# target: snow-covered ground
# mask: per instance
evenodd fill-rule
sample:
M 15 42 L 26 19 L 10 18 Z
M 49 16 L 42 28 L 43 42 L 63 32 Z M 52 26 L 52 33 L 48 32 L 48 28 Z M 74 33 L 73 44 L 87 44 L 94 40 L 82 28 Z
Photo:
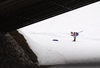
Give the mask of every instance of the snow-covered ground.
M 27 41 L 27 42 L 32 50 L 34 51 L 38 58 L 39 64 L 42 65 L 49 65 L 60 64 L 64 64 L 82 62 L 87 62 L 85 63 L 100 61 L 100 2 L 97 2 L 92 4 L 75 10 L 59 15 L 48 19 L 31 25 L 17 30 L 22 34 L 23 34 Z M 83 30 L 76 39 L 77 40 L 76 42 L 72 42 L 73 38 L 70 34 L 71 31 L 76 32 L 82 31 Z M 53 39 L 57 39 L 59 41 L 53 41 Z

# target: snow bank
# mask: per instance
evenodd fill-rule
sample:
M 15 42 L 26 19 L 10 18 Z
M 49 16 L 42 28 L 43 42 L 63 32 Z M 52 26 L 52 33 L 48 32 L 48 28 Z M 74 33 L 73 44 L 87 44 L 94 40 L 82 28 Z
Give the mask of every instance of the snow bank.
M 57 16 L 40 22 L 23 28 L 18 31 L 22 32 L 20 31 L 24 32 L 22 33 L 25 37 L 31 49 L 34 51 L 38 58 L 40 65 L 49 65 L 60 64 L 77 63 L 81 63 L 86 62 L 84 63 L 95 62 L 99 62 L 100 60 L 100 26 L 100 12 L 99 14 L 100 10 L 99 8 L 100 6 L 100 2 L 99 2 L 92 4 L 75 10 Z M 85 30 L 77 37 L 77 41 L 72 43 L 73 37 L 70 36 L 70 32 L 72 31 L 76 31 L 78 32 L 82 30 Z M 53 41 L 51 40 L 56 39 L 60 41 Z

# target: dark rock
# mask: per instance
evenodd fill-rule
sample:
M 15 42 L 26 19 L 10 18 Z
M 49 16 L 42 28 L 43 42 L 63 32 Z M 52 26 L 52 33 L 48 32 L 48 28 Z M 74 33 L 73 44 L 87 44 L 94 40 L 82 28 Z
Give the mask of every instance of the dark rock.
M 14 39 L 9 33 L 5 34 L 2 34 L 1 32 L 0 37 L 0 68 L 2 68 L 40 68 L 36 66 L 34 67 L 34 64 L 36 62 L 38 62 L 33 59 L 35 61 L 33 62 L 31 59 L 33 58 L 30 59 L 31 58 L 27 55 L 26 51 L 27 53 L 27 49 L 25 52 L 24 50 L 21 46 L 19 46 L 19 42 L 18 44 Z M 25 46 L 24 44 L 23 46 Z M 20 44 L 21 45 L 23 44 Z
M 33 51 L 31 50 L 24 37 L 23 38 L 23 34 L 22 36 L 18 31 L 14 30 L 16 31 L 9 32 L 10 34 L 21 48 L 23 48 L 23 49 L 25 52 L 29 57 L 32 61 L 34 63 L 38 63 L 37 58 L 37 57 Z

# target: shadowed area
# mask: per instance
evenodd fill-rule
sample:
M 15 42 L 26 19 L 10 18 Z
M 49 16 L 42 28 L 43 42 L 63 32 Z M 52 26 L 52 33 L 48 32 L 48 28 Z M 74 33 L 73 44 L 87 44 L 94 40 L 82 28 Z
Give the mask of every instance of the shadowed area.
M 0 5 L 0 23 L 1 21 L 0 26 L 0 31 L 10 31 L 26 26 L 30 24 L 38 22 L 44 20 L 48 18 L 53 17 L 60 14 L 76 9 L 89 4 L 99 1 L 100 0 L 62 0 L 64 1 L 60 0 L 55 1 L 57 0 L 3 0 L 5 1 L 1 0 Z

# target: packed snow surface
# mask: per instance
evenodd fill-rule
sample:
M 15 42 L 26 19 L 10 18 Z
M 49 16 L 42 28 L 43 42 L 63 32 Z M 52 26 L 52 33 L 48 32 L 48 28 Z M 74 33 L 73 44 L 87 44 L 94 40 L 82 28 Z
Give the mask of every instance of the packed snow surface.
M 65 13 L 48 19 L 34 24 L 28 26 L 20 29 L 18 31 L 22 34 L 23 34 L 28 43 L 30 47 L 37 56 L 38 57 L 38 61 L 40 65 L 48 65 L 61 64 L 78 63 L 83 63 L 83 62 L 87 63 L 92 62 L 96 62 L 100 61 L 100 2 L 97 2 L 92 4 L 75 10 L 68 12 Z M 76 37 L 76 42 L 72 42 L 73 38 L 70 34 L 71 31 L 74 32 L 80 32 L 77 38 Z M 54 39 L 59 41 L 53 41 Z M 80 31 L 82 31 L 81 33 Z

